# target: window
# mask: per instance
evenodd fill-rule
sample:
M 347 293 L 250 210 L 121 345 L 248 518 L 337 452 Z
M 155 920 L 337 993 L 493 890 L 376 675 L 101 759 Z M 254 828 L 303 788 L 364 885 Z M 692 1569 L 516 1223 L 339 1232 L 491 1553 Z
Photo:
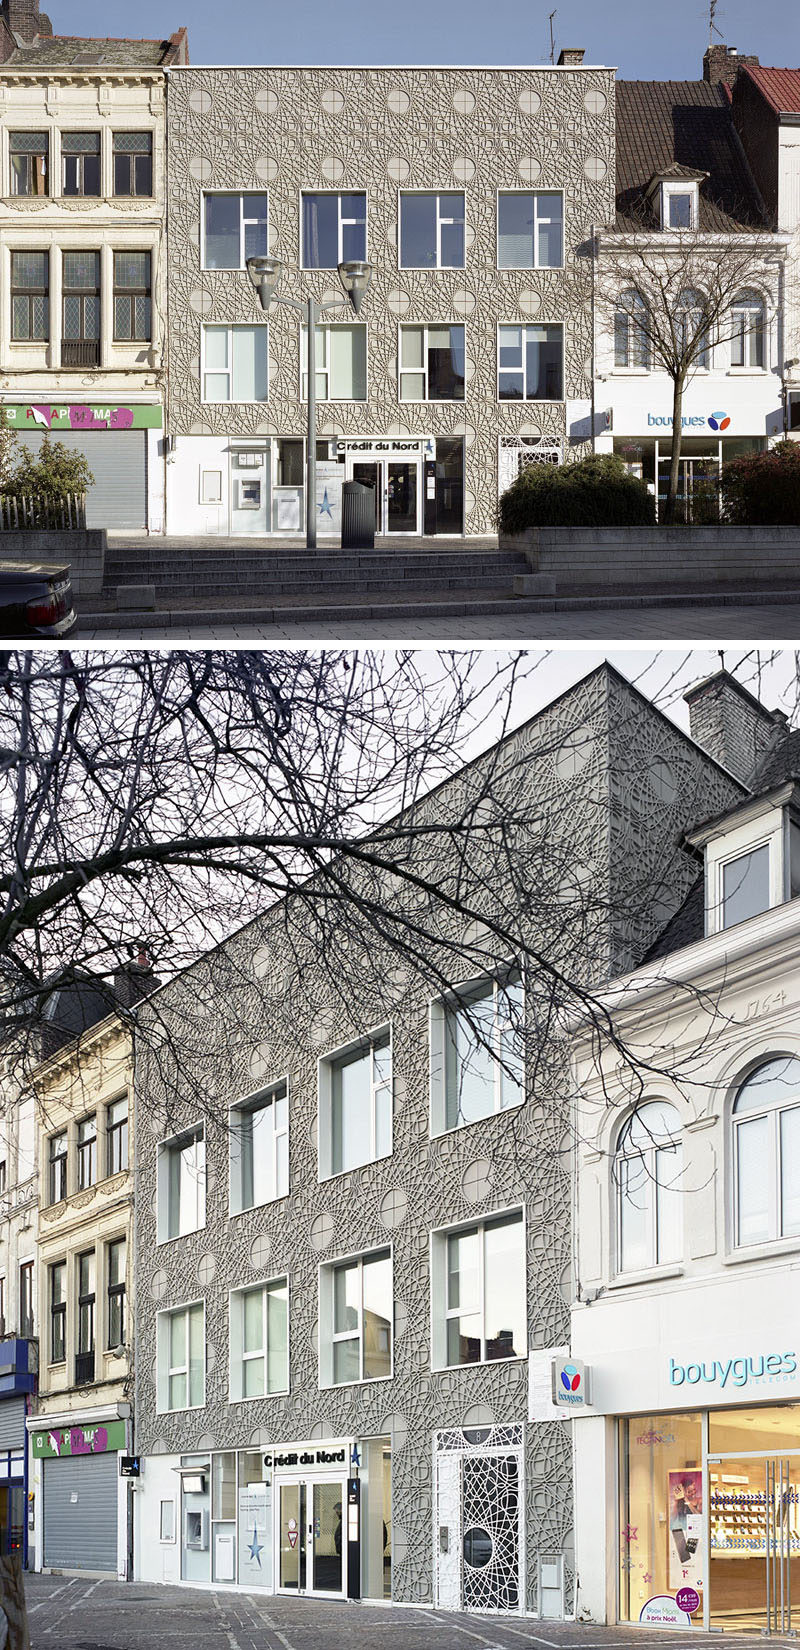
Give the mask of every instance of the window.
M 267 325 L 262 324 L 253 326 L 209 326 L 203 328 L 204 352 L 203 398 L 207 402 L 254 402 L 266 400 L 268 390 Z
M 202 1302 L 158 1314 L 157 1337 L 157 1368 L 158 1412 L 165 1412 L 203 1406 L 205 1399 L 205 1310 Z
M 432 1131 L 433 1135 L 470 1124 L 523 1103 L 525 1097 L 523 1036 L 524 990 L 519 974 L 513 973 L 502 980 L 486 979 L 465 987 L 431 1006 L 431 1069 Z
M 100 252 L 63 252 L 63 321 L 62 366 L 81 366 L 98 365 L 100 360 Z
M 78 1324 L 75 1380 L 78 1385 L 94 1381 L 95 1368 L 95 1251 L 88 1251 L 78 1256 Z
M 20 1332 L 21 1338 L 31 1338 L 34 1334 L 34 1261 L 28 1261 L 21 1264 L 19 1270 Z
M 77 1181 L 79 1190 L 86 1189 L 96 1182 L 96 1153 L 97 1141 L 95 1116 L 93 1115 L 79 1122 L 77 1160 L 78 1172 Z
M 330 1386 L 390 1377 L 392 1370 L 392 1331 L 393 1319 L 392 1264 L 390 1251 L 386 1249 L 326 1266 L 321 1269 L 321 1314 L 324 1330 L 321 1341 L 321 1385 Z
M 765 362 L 765 319 L 764 304 L 758 293 L 751 290 L 746 290 L 737 296 L 732 307 L 732 327 L 731 364 L 735 367 L 763 369 Z
M 499 326 L 499 399 L 563 400 L 563 328 L 561 323 L 529 326 Z
M 49 139 L 47 132 L 35 131 L 17 132 L 10 132 L 11 192 L 13 196 L 40 196 L 48 193 L 48 173 Z
M 740 1247 L 800 1235 L 800 1060 L 784 1056 L 766 1062 L 753 1071 L 739 1089 L 732 1109 L 735 1198 L 735 1241 Z
M 151 132 L 116 132 L 113 138 L 114 196 L 151 196 L 153 192 L 152 137 Z
M 231 1295 L 231 1348 L 230 1393 L 231 1401 L 260 1397 L 289 1390 L 288 1355 L 288 1279 L 282 1278 L 270 1283 L 233 1291 Z
M 108 1105 L 106 1116 L 107 1160 L 107 1175 L 111 1176 L 128 1169 L 128 1101 L 126 1096 Z
M 389 1028 L 386 1028 L 319 1062 L 320 1138 L 320 1173 L 323 1178 L 342 1173 L 390 1154 L 392 1149 L 392 1066 Z
M 498 196 L 498 268 L 558 268 L 563 266 L 563 195 L 558 191 L 500 192 Z
M 101 188 L 100 132 L 80 132 L 76 133 L 63 133 L 61 139 L 62 165 L 62 193 L 66 196 L 79 196 L 100 197 Z
M 13 251 L 11 255 L 12 340 L 22 342 L 45 341 L 49 340 L 49 252 L 21 252 Z
M 400 196 L 400 267 L 428 269 L 463 268 L 465 264 L 464 193 L 428 193 L 402 192 Z
M 617 304 L 614 321 L 615 366 L 619 368 L 636 369 L 647 369 L 649 365 L 648 312 L 643 297 L 634 289 L 629 289 L 620 294 Z
M 793 391 L 788 393 L 787 402 L 788 427 L 791 432 L 796 432 L 800 431 L 800 392 Z
M 763 844 L 724 863 L 722 867 L 722 928 L 729 928 L 769 909 L 770 903 L 769 870 L 769 844 Z
M 0 1335 L 5 1335 L 6 1331 L 6 1280 L 4 1274 L 0 1276 Z
M 677 183 L 662 183 L 661 188 L 662 195 L 661 218 L 663 229 L 690 230 L 697 227 L 698 209 L 698 184 L 694 182 L 683 182 Z
M 613 1176 L 617 1192 L 617 1271 L 624 1272 L 678 1262 L 682 1257 L 681 1181 L 683 1162 L 679 1115 L 675 1106 L 654 1100 L 641 1106 L 624 1123 L 618 1137 L 613 1166 Z
M 432 1250 L 433 1338 L 433 1364 L 438 1368 L 527 1356 L 526 1276 L 524 1222 L 521 1210 L 482 1222 L 433 1234 Z
M 708 369 L 710 361 L 708 327 L 705 302 L 701 294 L 693 289 L 686 289 L 678 297 L 675 317 L 678 346 L 698 368 Z
M 0 1162 L 0 1197 L 7 1191 L 7 1164 L 5 1159 Z
M 173 1498 L 160 1499 L 160 1543 L 176 1543 L 176 1504 Z
M 114 252 L 114 337 L 116 342 L 149 342 L 152 334 L 151 277 L 151 253 L 142 251 Z
M 465 392 L 465 353 L 463 325 L 432 325 L 424 326 L 402 325 L 400 329 L 400 401 L 463 401 Z
M 302 198 L 302 259 L 304 268 L 334 269 L 341 261 L 366 260 L 366 193 L 303 193 Z
M 201 1124 L 161 1146 L 158 1159 L 158 1242 L 173 1238 L 201 1229 L 205 1224 L 205 1190 L 206 1186 L 204 1133 Z
M 49 1203 L 54 1204 L 60 1202 L 67 1196 L 67 1133 L 63 1132 L 51 1138 L 49 1144 Z
M 231 1108 L 230 1133 L 231 1213 L 236 1214 L 287 1195 L 289 1188 L 288 1100 L 286 1082 L 282 1082 Z
M 50 1290 L 50 1362 L 54 1364 L 66 1362 L 66 1262 L 61 1262 L 50 1266 L 49 1270 Z
M 126 1240 L 123 1238 L 107 1244 L 107 1343 L 109 1350 L 125 1346 L 126 1334 L 126 1263 L 127 1251 Z
M 319 401 L 342 400 L 366 400 L 366 327 L 362 325 L 319 326 L 316 331 L 316 394 Z M 308 383 L 307 328 L 302 330 L 302 399 L 307 400 Z
M 209 269 L 245 269 L 248 257 L 266 255 L 268 251 L 268 198 L 266 193 L 228 193 L 224 194 L 207 194 L 204 198 L 204 256 L 203 267 Z

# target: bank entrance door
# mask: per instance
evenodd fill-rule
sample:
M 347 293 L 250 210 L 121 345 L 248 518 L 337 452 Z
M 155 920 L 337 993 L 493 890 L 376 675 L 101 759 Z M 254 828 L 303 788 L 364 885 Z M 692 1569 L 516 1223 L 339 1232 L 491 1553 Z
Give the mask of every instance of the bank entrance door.
M 771 1456 L 743 1453 L 739 1457 L 709 1456 L 709 1618 L 711 1627 L 737 1631 L 753 1630 L 768 1634 L 792 1633 L 793 1605 L 795 1628 L 800 1622 L 800 1451 Z
M 420 489 L 419 484 L 419 461 L 381 459 L 357 461 L 353 465 L 353 480 L 374 488 L 376 532 L 380 534 L 403 533 L 413 535 L 420 533 L 419 514 Z
M 346 1589 L 344 1559 L 346 1552 L 347 1480 L 329 1479 L 278 1480 L 278 1517 L 276 1526 L 278 1591 L 295 1595 L 314 1594 L 329 1597 L 344 1597 Z

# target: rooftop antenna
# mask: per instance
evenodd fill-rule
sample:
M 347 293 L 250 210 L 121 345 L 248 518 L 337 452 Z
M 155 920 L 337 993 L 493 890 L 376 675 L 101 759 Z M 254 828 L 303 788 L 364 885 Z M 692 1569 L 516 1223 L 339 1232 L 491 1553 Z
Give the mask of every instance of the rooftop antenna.
M 557 11 L 555 10 L 549 14 L 550 40 L 550 65 L 554 66 L 555 47 L 553 25 L 553 18 L 557 15 Z M 711 0 L 712 7 L 716 5 L 717 0 Z
M 709 0 L 709 48 L 713 47 L 713 39 L 715 32 L 720 39 L 723 39 L 722 33 L 716 26 L 715 18 L 719 0 Z

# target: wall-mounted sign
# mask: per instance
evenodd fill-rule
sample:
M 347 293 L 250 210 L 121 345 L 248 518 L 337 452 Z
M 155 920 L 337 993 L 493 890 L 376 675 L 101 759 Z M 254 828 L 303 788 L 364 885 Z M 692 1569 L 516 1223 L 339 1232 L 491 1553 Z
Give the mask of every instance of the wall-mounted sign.
M 326 1445 L 309 1445 L 273 1451 L 272 1462 L 276 1470 L 301 1467 L 333 1466 L 346 1468 L 349 1460 L 349 1444 L 336 1442 Z
M 126 1441 L 125 1421 L 115 1421 L 95 1426 L 88 1425 L 31 1432 L 33 1457 L 38 1459 L 104 1453 L 124 1449 Z
M 366 438 L 353 440 L 339 440 L 338 447 L 349 454 L 370 455 L 385 457 L 417 455 L 423 453 L 428 457 L 434 457 L 434 443 L 432 438 Z
M 45 402 L 34 404 L 2 404 L 0 412 L 6 424 L 17 429 L 40 429 L 44 431 L 75 430 L 122 430 L 152 428 L 161 428 L 163 420 L 161 405 L 130 404 L 126 405 Z
M 119 1472 L 121 1477 L 131 1479 L 139 1479 L 141 1475 L 141 1460 L 140 1456 L 124 1455 L 119 1457 Z
M 796 1351 L 782 1353 L 760 1354 L 756 1356 L 735 1356 L 722 1359 L 716 1358 L 682 1362 L 673 1358 L 669 1359 L 669 1383 L 671 1387 L 713 1387 L 719 1390 L 777 1384 L 792 1380 L 798 1372 L 798 1361 Z
M 590 1394 L 589 1371 L 586 1365 L 569 1357 L 565 1359 L 554 1359 L 552 1365 L 552 1396 L 554 1404 L 571 1408 L 583 1408 L 591 1402 Z

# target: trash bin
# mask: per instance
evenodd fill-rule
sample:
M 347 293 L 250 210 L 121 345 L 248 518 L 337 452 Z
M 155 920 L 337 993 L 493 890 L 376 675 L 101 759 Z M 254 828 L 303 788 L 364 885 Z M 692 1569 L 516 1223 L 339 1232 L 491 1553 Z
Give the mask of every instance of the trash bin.
M 353 481 L 343 483 L 342 492 L 342 514 L 341 545 L 342 549 L 374 548 L 375 538 L 375 491 L 373 487 Z

